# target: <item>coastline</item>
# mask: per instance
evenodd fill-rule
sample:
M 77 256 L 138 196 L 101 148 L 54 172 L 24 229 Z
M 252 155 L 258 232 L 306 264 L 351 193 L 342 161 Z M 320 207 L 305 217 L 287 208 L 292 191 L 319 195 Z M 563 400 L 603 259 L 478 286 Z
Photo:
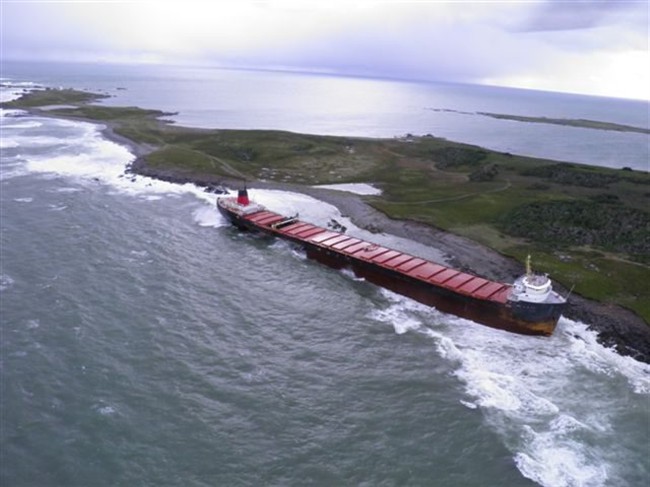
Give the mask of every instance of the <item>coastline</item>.
M 308 195 L 334 206 L 360 228 L 378 229 L 382 232 L 411 240 L 437 249 L 446 254 L 452 267 L 491 279 L 510 282 L 523 272 L 523 267 L 517 261 L 473 240 L 418 222 L 400 219 L 393 219 L 369 205 L 365 197 L 351 193 L 299 184 L 262 181 L 248 181 L 249 188 L 284 190 Z M 599 342 L 605 346 L 614 348 L 618 353 L 650 364 L 650 328 L 640 316 L 621 306 L 596 301 L 572 293 L 565 314 L 567 318 L 585 323 L 589 328 L 597 333 Z M 153 145 L 139 143 L 117 133 L 114 129 L 116 124 L 110 121 L 101 121 L 80 117 L 49 114 L 44 110 L 30 109 L 36 115 L 57 118 L 67 118 L 97 125 L 106 139 L 126 147 L 135 157 L 134 161 L 126 168 L 126 172 L 179 184 L 191 183 L 208 188 L 222 186 L 235 189 L 242 182 L 231 178 L 210 176 L 200 178 L 180 176 L 171 170 L 156 170 L 145 165 L 145 156 L 158 148 Z M 561 294 L 566 295 L 570 292 L 555 281 L 555 286 Z M 167 122 L 157 120 L 161 125 Z

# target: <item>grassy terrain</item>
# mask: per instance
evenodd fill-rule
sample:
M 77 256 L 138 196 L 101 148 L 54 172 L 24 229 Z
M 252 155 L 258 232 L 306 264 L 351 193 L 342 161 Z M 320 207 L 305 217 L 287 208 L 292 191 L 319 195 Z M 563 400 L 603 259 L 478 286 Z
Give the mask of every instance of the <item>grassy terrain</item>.
M 107 97 L 107 95 L 98 94 L 68 89 L 59 90 L 55 89 L 47 89 L 33 92 L 32 92 L 16 101 L 3 104 L 8 107 L 20 108 L 40 107 L 54 105 L 69 105 L 85 103 L 95 101 Z
M 162 112 L 126 107 L 103 107 L 84 104 L 92 99 L 78 99 L 78 92 L 60 91 L 54 104 L 51 92 L 36 92 L 10 104 L 15 107 L 59 104 L 78 105 L 74 108 L 53 110 L 48 113 L 113 122 L 115 131 L 131 140 L 157 147 L 145 160 L 146 169 L 205 179 L 237 176 L 255 179 L 304 184 L 323 184 L 361 182 L 373 183 L 383 189 L 382 195 L 368 198 L 368 202 L 391 217 L 420 221 L 468 237 L 522 261 L 531 252 L 540 271 L 549 272 L 554 279 L 587 297 L 628 307 L 650 322 L 650 211 L 650 175 L 644 172 L 603 168 L 516 156 L 427 136 L 396 139 L 373 139 L 319 136 L 267 130 L 204 130 L 183 128 L 159 122 Z

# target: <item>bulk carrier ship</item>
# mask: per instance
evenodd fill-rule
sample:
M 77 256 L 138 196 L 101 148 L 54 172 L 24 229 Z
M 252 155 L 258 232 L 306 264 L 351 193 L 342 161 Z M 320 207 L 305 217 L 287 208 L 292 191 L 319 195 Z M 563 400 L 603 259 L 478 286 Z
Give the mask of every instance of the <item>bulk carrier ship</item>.
M 232 224 L 241 229 L 255 231 L 292 242 L 305 250 L 307 257 L 336 269 L 350 268 L 355 275 L 375 284 L 445 312 L 495 328 L 526 335 L 552 335 L 567 300 L 553 290 L 549 276 L 532 273 L 528 259 L 526 273 L 511 284 L 496 282 L 338 232 L 299 220 L 297 216 L 283 216 L 249 200 L 247 189 L 239 190 L 238 197 L 222 197 L 217 200 L 217 208 Z

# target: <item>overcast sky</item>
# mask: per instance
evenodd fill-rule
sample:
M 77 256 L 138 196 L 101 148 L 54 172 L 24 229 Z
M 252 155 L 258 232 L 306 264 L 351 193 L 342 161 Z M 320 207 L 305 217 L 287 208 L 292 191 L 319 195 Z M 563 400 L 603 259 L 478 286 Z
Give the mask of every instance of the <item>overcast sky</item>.
M 650 63 L 647 0 L 583 0 L 451 1 L 423 0 L 401 1 L 359 0 L 195 1 L 191 0 L 61 1 L 0 0 L 2 29 L 1 59 L 55 60 L 183 64 L 286 69 L 408 79 L 457 81 L 650 100 Z

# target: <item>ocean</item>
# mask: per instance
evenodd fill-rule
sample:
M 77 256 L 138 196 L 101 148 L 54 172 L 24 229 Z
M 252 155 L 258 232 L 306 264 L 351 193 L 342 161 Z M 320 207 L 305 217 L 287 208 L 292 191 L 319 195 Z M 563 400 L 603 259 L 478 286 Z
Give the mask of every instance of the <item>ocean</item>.
M 398 486 L 645 486 L 650 476 L 650 367 L 601 346 L 586 324 L 562 318 L 551 338 L 515 336 L 445 314 L 310 261 L 288 244 L 235 231 L 215 211 L 215 197 L 197 188 L 124 175 L 125 166 L 135 158 L 128 149 L 103 138 L 98 125 L 29 115 L 17 110 L 1 112 L 0 217 L 0 485 L 5 486 Z M 139 106 L 177 112 L 172 118 L 179 124 L 204 127 L 271 128 L 317 133 L 389 137 L 428 133 L 518 153 L 616 167 L 648 168 L 648 136 L 490 119 L 477 112 L 592 119 L 648 127 L 647 103 L 472 86 L 193 68 L 3 63 L 1 96 L 4 101 L 38 85 L 83 88 L 115 95 L 102 103 Z M 250 196 L 270 207 L 324 225 L 333 217 L 347 226 L 349 233 L 373 240 L 327 204 L 299 194 L 258 189 Z M 386 243 L 402 248 L 410 243 L 384 235 Z

